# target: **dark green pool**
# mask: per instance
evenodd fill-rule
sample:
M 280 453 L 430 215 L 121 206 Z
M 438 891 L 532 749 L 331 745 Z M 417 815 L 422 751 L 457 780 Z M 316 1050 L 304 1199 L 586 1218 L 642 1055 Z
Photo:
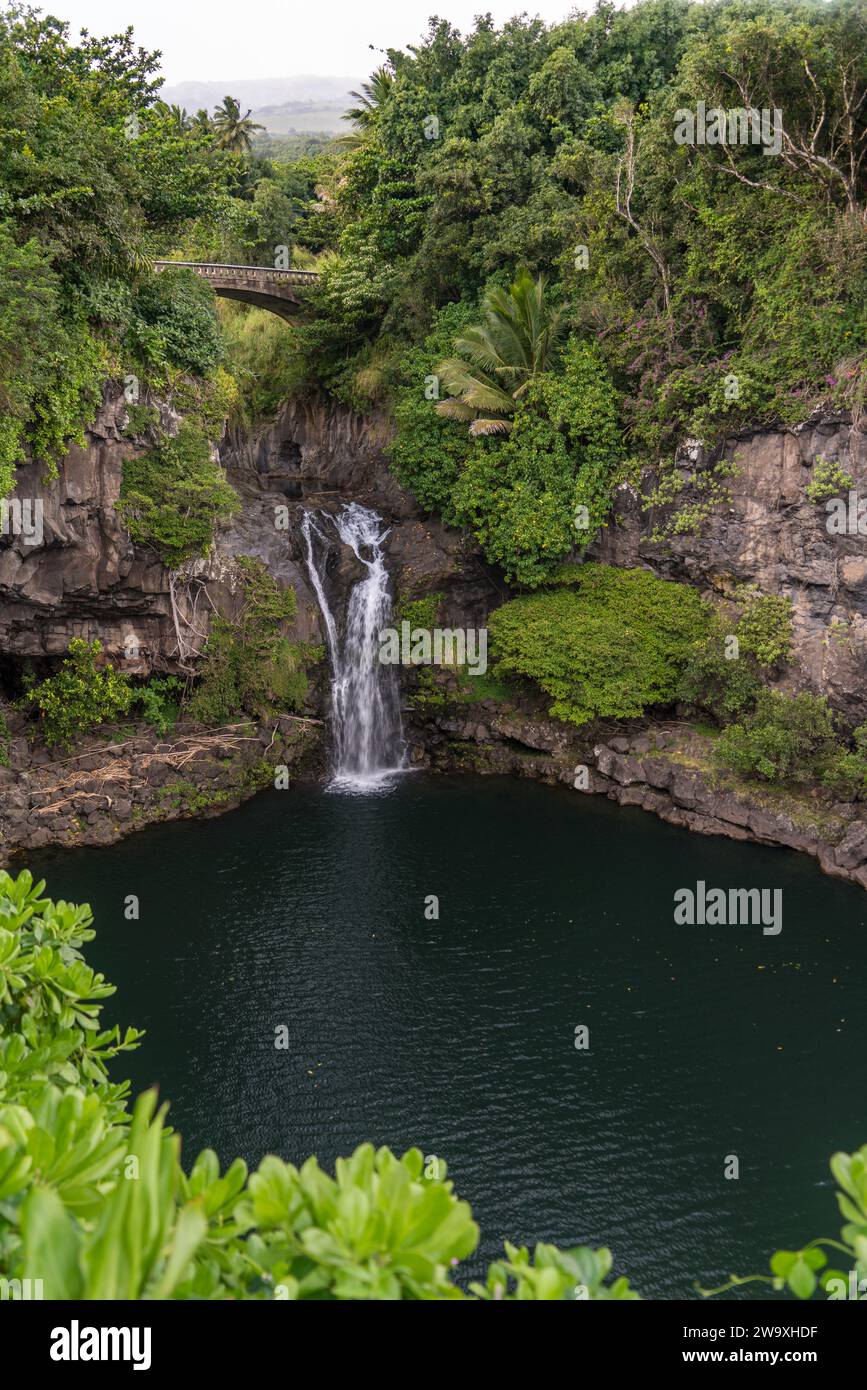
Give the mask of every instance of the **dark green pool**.
M 54 896 L 92 901 L 99 931 L 89 956 L 120 988 L 107 1013 L 149 1030 L 139 1053 L 123 1062 L 137 1089 L 158 1080 L 189 1157 L 206 1144 L 255 1163 L 270 1150 L 296 1162 L 314 1151 L 325 1164 L 365 1139 L 442 1156 L 483 1228 L 479 1264 L 495 1255 L 502 1240 L 606 1243 L 640 1291 L 656 1298 L 690 1295 L 693 1279 L 708 1283 L 765 1266 L 768 1251 L 840 1229 L 827 1163 L 831 1151 L 864 1142 L 867 1066 L 867 896 L 824 876 L 803 856 L 687 834 L 599 799 L 512 780 L 405 776 L 381 795 L 353 796 L 307 786 L 266 794 L 222 819 L 157 827 L 110 849 L 38 854 L 33 863 Z M 700 879 L 713 886 L 782 888 L 783 930 L 770 937 L 758 926 L 677 926 L 672 895 Z M 139 896 L 140 921 L 124 920 L 124 899 Z M 740 1179 L 724 1178 L 727 1155 L 739 1156 Z M 589 1050 L 575 1049 L 575 1028 L 589 1025 Z M 439 898 L 439 921 L 424 917 L 429 895 Z M 275 1049 L 277 1026 L 288 1028 L 289 1049 Z

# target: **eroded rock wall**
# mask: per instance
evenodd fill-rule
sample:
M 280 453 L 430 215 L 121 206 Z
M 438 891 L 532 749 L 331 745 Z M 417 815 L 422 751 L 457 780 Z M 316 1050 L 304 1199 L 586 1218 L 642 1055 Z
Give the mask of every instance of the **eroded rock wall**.
M 298 597 L 297 637 L 321 641 L 319 610 L 307 574 L 300 518 L 307 507 L 334 511 L 350 499 L 379 510 L 390 526 L 388 566 L 399 595 L 444 594 L 443 623 L 477 628 L 510 591 L 496 570 L 484 562 L 472 540 L 425 515 L 389 470 L 391 426 L 385 415 L 360 416 L 325 400 L 289 400 L 273 422 L 256 431 L 227 430 L 219 456 L 242 499 L 242 511 L 219 533 L 213 553 L 195 568 L 194 583 L 178 588 L 173 611 L 170 577 L 151 550 L 131 542 L 116 512 L 124 460 L 147 443 L 125 438 L 126 405 L 118 388 L 111 386 L 83 447 L 72 447 L 55 481 L 43 482 L 34 463 L 20 468 L 17 493 L 44 503 L 44 534 L 41 546 L 25 546 L 22 538 L 0 537 L 0 653 L 14 658 L 59 657 L 73 636 L 100 637 L 109 657 L 130 673 L 177 668 L 177 619 L 191 623 L 192 640 L 201 647 L 212 611 L 230 612 L 237 600 L 233 558 L 243 553 L 261 558 L 275 578 L 294 587 Z M 713 507 L 699 530 L 658 543 L 651 536 L 662 515 L 643 512 L 637 488 L 621 487 L 610 524 L 590 554 L 616 565 L 645 565 L 664 577 L 688 582 L 719 597 L 731 596 L 743 582 L 793 599 L 796 650 L 786 683 L 826 693 L 852 724 L 867 720 L 867 536 L 828 534 L 826 507 L 809 501 L 805 492 L 818 456 L 841 463 L 861 495 L 867 496 L 867 435 L 842 416 L 787 431 L 758 431 L 727 441 L 722 457 L 737 464 L 737 475 L 722 480 L 729 494 Z M 336 541 L 327 572 L 340 604 L 357 576 L 357 563 Z M 718 460 L 686 447 L 680 461 L 688 502 L 694 482 Z M 140 658 L 126 657 L 131 637 L 139 643 Z
M 29 546 L 23 536 L 0 537 L 0 651 L 5 655 L 36 658 L 62 655 L 72 637 L 100 638 L 113 656 L 122 656 L 127 639 L 137 636 L 145 653 L 167 655 L 172 643 L 168 589 L 164 569 L 153 554 L 132 544 L 114 508 L 120 493 L 123 463 L 138 447 L 121 434 L 127 408 L 121 392 L 110 388 L 83 447 L 72 445 L 54 481 L 45 481 L 41 465 L 31 462 L 18 468 L 15 497 L 43 503 L 43 532 L 41 544 Z
M 509 592 L 494 568 L 484 563 L 476 546 L 465 535 L 424 514 L 412 496 L 398 484 L 390 468 L 387 450 L 394 431 L 385 415 L 359 416 L 331 402 L 290 400 L 273 423 L 253 434 L 230 428 L 223 441 L 220 455 L 229 476 L 245 500 L 245 514 L 256 513 L 255 537 L 246 522 L 233 529 L 245 531 L 244 543 L 260 545 L 264 559 L 278 547 L 291 568 L 291 578 L 312 624 L 316 622 L 316 604 L 308 584 L 299 515 L 309 507 L 332 513 L 352 499 L 380 513 L 391 527 L 387 547 L 389 569 L 396 594 L 405 596 L 443 593 L 442 620 L 476 627 Z M 354 557 L 336 542 L 328 576 L 345 595 L 357 575 Z M 273 518 L 277 508 L 289 508 L 289 530 L 275 532 Z M 236 545 L 231 530 L 219 541 L 220 549 Z
M 638 490 L 625 486 L 619 490 L 611 523 L 591 551 L 594 557 L 615 565 L 645 565 L 661 576 L 694 584 L 718 597 L 730 597 L 739 584 L 754 584 L 765 594 L 787 595 L 792 600 L 795 631 L 795 655 L 784 683 L 792 689 L 808 688 L 826 695 L 853 725 L 867 720 L 867 535 L 829 535 L 826 506 L 810 501 L 805 493 L 818 457 L 837 462 L 850 475 L 859 497 L 867 499 L 867 435 L 846 417 L 819 420 L 788 431 L 760 431 L 727 441 L 721 457 L 737 465 L 737 474 L 720 480 L 730 496 L 717 502 L 697 532 L 673 536 L 664 544 L 654 543 L 650 534 L 663 518 L 663 513 L 642 514 Z M 717 460 L 694 447 L 685 449 L 679 460 L 684 481 L 706 475 Z M 689 484 L 680 502 L 702 496 Z M 648 493 L 654 480 L 647 475 L 640 489 Z

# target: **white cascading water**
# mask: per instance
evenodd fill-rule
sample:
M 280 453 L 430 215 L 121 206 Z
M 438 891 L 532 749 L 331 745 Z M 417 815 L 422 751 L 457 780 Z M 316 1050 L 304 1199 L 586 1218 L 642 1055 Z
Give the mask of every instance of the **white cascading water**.
M 353 501 L 337 515 L 305 513 L 302 520 L 309 574 L 323 617 L 332 671 L 333 767 L 336 783 L 359 788 L 380 785 L 386 776 L 401 769 L 403 749 L 398 682 L 393 667 L 379 662 L 379 633 L 388 625 L 391 612 L 391 596 L 383 549 L 388 532 L 380 515 Z M 325 566 L 329 549 L 327 527 L 333 526 L 342 542 L 348 545 L 368 572 L 351 590 L 342 642 L 325 586 Z

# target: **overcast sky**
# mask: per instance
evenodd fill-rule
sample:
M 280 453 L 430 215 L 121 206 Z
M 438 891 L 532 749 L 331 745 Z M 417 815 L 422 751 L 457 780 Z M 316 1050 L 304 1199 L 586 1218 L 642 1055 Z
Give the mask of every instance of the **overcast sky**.
M 269 78 L 311 73 L 365 78 L 381 59 L 368 48 L 402 47 L 419 41 L 431 13 L 439 13 L 464 32 L 472 27 L 475 14 L 490 12 L 498 24 L 525 9 L 549 22 L 562 20 L 575 9 L 591 10 L 594 0 L 527 0 L 526 6 L 519 0 L 302 0 L 234 0 L 88 0 L 40 0 L 42 9 L 70 22 L 74 36 L 81 27 L 103 36 L 133 24 L 139 44 L 163 52 L 163 74 L 169 84 L 196 79 Z

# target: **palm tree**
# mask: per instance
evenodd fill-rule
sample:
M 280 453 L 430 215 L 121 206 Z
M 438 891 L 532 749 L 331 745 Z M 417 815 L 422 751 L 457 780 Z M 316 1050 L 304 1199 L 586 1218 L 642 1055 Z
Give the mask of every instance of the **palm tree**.
M 369 81 L 363 84 L 361 92 L 353 91 L 349 94 L 357 100 L 358 106 L 349 109 L 341 118 L 352 123 L 357 127 L 352 134 L 340 137 L 340 144 L 357 146 L 363 142 L 364 137 L 371 133 L 377 121 L 380 111 L 392 89 L 395 75 L 386 66 L 381 66 L 372 73 Z
M 217 147 L 239 155 L 248 152 L 251 148 L 253 131 L 265 129 L 263 126 L 250 120 L 250 108 L 242 118 L 239 101 L 227 95 L 220 106 L 215 108 L 212 124 L 217 136 Z
M 185 109 L 175 104 L 169 104 L 159 99 L 155 104 L 155 110 L 164 118 L 169 121 L 178 133 L 182 134 L 188 131 L 192 125 L 192 121 Z
M 559 313 L 545 305 L 545 277 L 534 279 L 527 269 L 519 271 L 508 291 L 498 288 L 488 291 L 483 300 L 483 323 L 466 328 L 455 341 L 456 356 L 442 361 L 435 370 L 450 398 L 439 403 L 436 411 L 446 418 L 470 422 L 469 431 L 472 436 L 510 433 L 516 404 L 526 392 L 532 380 L 551 367 L 562 325 Z

